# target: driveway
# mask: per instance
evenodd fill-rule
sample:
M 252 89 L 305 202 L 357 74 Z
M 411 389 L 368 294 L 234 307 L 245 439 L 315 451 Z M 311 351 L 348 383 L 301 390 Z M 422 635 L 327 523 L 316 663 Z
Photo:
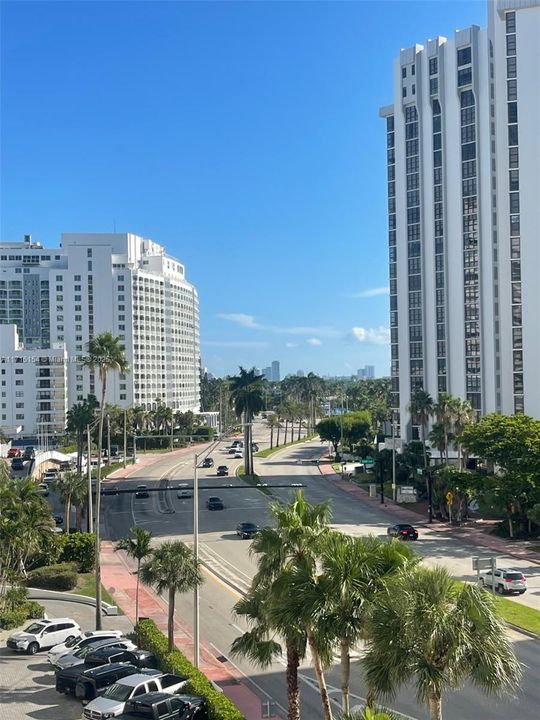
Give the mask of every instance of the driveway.
M 13 631 L 1 631 L 0 632 L 0 720 L 22 720 L 29 717 L 38 720 L 79 720 L 82 714 L 82 705 L 72 697 L 58 694 L 55 689 L 55 675 L 46 658 L 47 650 L 32 656 L 16 653 L 6 648 L 5 643 L 7 638 Z M 60 601 L 42 601 L 48 618 L 59 617 L 69 617 L 77 621 L 83 630 L 91 630 L 94 626 L 94 608 L 76 603 Z M 102 618 L 104 629 L 119 629 L 129 633 L 132 629 L 131 622 L 124 616 Z

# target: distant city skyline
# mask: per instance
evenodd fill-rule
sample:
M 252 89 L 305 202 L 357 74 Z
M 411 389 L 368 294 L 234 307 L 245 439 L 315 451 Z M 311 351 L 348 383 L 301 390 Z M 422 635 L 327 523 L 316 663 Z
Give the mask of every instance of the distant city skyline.
M 2 85 L 0 241 L 21 241 L 25 234 L 52 248 L 62 232 L 128 232 L 151 238 L 185 263 L 199 292 L 202 362 L 214 375 L 236 374 L 239 365 L 266 367 L 270 358 L 280 358 L 282 376 L 302 368 L 305 373 L 353 376 L 362 365 L 374 365 L 377 376 L 389 374 L 390 354 L 385 128 L 377 112 L 392 96 L 391 68 L 396 49 L 440 33 L 450 36 L 456 27 L 486 24 L 486 4 L 453 2 L 261 3 L 174 2 L 102 3 L 8 2 L 1 2 Z

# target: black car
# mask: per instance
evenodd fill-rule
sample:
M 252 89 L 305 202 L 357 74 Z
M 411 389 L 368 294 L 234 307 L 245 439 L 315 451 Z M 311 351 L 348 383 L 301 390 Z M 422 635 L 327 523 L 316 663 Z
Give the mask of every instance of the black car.
M 23 470 L 24 468 L 24 459 L 20 457 L 14 457 L 11 462 L 11 466 L 12 470 L 17 471 Z
M 207 499 L 206 506 L 208 510 L 223 510 L 224 506 L 223 501 L 218 496 L 212 496 Z
M 206 468 L 210 468 L 214 466 L 214 462 L 213 458 L 209 457 L 207 457 L 203 460 L 202 465 L 202 467 Z
M 227 466 L 225 465 L 219 465 L 217 469 L 217 475 L 220 476 L 228 476 L 229 470 Z
M 124 711 L 121 715 L 117 716 L 118 720 L 131 720 L 143 717 L 149 720 L 209 720 L 204 699 L 196 696 L 182 695 L 172 695 L 162 692 L 149 692 L 126 702 Z
M 35 459 L 35 451 L 34 447 L 30 446 L 27 446 L 24 451 L 23 455 L 23 459 L 26 460 L 31 460 Z
M 131 664 L 121 663 L 113 663 L 88 669 L 82 672 L 78 677 L 75 688 L 75 696 L 85 704 L 96 698 L 100 694 L 108 687 L 122 678 L 135 674 L 160 675 L 162 671 L 154 669 L 141 669 Z
M 62 525 L 64 521 L 62 514 L 57 513 L 53 513 L 52 518 L 53 518 L 56 525 Z
M 387 529 L 387 536 L 398 538 L 402 540 L 418 540 L 418 532 L 412 525 L 408 524 L 397 524 Z
M 105 647 L 88 654 L 85 659 L 85 667 L 96 667 L 106 664 L 123 662 L 131 664 L 139 668 L 157 668 L 158 664 L 157 659 L 153 653 L 145 650 L 126 650 L 122 648 Z
M 236 528 L 236 534 L 244 539 L 252 539 L 258 531 L 259 529 L 257 525 L 253 523 L 247 522 L 243 522 L 238 524 Z
M 149 498 L 149 494 L 148 490 L 147 485 L 142 485 L 142 484 L 137 486 L 135 494 L 135 497 L 140 499 L 143 498 Z

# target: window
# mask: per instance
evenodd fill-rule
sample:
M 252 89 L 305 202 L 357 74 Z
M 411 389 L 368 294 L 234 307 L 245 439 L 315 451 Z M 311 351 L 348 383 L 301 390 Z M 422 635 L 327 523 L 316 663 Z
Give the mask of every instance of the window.
M 520 327 L 514 327 L 512 331 L 513 341 L 513 347 L 516 348 L 522 348 L 522 328 Z
M 458 67 L 463 67 L 461 66 L 467 65 L 471 63 L 471 47 L 469 46 L 464 48 L 458 49 L 457 54 L 457 63 Z
M 514 383 L 514 392 L 517 393 L 523 393 L 524 389 L 523 378 L 523 374 L 521 373 L 514 373 L 513 377 Z
M 509 167 L 511 168 L 515 168 L 519 167 L 519 152 L 517 147 L 510 147 L 509 150 Z
M 513 305 L 512 308 L 512 326 L 522 326 L 522 305 Z M 514 344 L 515 348 L 518 346 Z
M 506 52 L 507 56 L 516 56 L 516 34 L 506 35 Z
M 430 76 L 432 75 L 436 75 L 438 72 L 438 57 L 437 59 L 436 57 L 429 60 L 429 72 Z
M 466 68 L 458 70 L 458 77 L 457 81 L 458 87 L 461 87 L 472 83 L 472 68 L 468 67 L 470 68 Z
M 510 212 L 513 213 L 519 213 L 520 211 L 519 194 L 518 192 L 511 192 L 510 195 Z
M 520 215 L 510 215 L 510 234 L 513 238 L 520 235 Z
M 513 282 L 511 287 L 512 291 L 512 304 L 518 304 L 522 302 L 521 283 L 519 282 Z
M 88 263 L 88 271 L 92 271 L 92 261 L 89 260 Z
M 515 12 L 507 12 L 505 16 L 506 29 L 506 33 L 514 33 L 516 30 L 515 16 Z
M 512 79 L 517 77 L 517 57 L 508 57 L 507 60 L 507 78 Z
M 87 250 L 87 256 L 88 258 L 92 257 L 92 250 L 93 249 L 89 248 Z
M 75 275 L 74 277 L 74 281 L 76 282 L 81 280 L 81 276 L 79 275 Z
M 519 191 L 519 170 L 509 170 L 509 191 Z
M 507 101 L 513 101 L 517 100 L 517 80 L 507 80 Z
M 434 167 L 438 168 L 442 167 L 442 151 L 440 150 L 435 150 L 433 153 L 433 161 Z
M 440 150 L 442 146 L 442 140 L 440 132 L 433 135 L 433 146 L 434 150 Z
M 461 125 L 469 125 L 475 122 L 475 107 L 467 107 L 461 110 Z
M 512 237 L 510 240 L 510 246 L 511 258 L 516 259 L 520 258 L 520 237 Z
M 404 87 L 402 89 L 402 96 L 404 99 L 407 95 L 407 89 L 408 88 Z
M 474 142 L 462 145 L 462 161 L 472 160 L 476 158 L 476 146 Z
M 518 125 L 508 125 L 508 146 L 518 146 Z
M 412 95 L 415 95 L 415 84 L 412 84 Z

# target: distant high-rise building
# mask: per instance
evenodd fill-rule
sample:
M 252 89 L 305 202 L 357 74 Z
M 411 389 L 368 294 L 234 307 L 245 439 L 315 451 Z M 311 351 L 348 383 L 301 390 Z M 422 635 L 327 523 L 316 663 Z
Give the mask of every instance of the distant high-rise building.
M 271 371 L 272 381 L 277 382 L 281 381 L 280 380 L 280 365 L 279 361 L 274 361 L 272 362 L 271 367 Z
M 273 367 L 269 366 L 265 368 L 264 368 L 262 372 L 266 380 L 271 382 L 273 380 L 272 373 L 272 368 Z
M 362 380 L 367 379 L 373 379 L 375 376 L 375 370 L 374 366 L 367 365 L 357 371 L 357 377 Z
M 392 407 L 399 412 L 401 437 L 408 440 L 419 435 L 409 411 L 411 394 L 422 388 L 435 399 L 442 391 L 468 400 L 478 413 L 524 413 L 540 418 L 540 384 L 536 376 L 540 351 L 540 295 L 538 287 L 540 209 L 538 179 L 540 174 L 539 77 L 540 0 L 493 0 L 488 3 L 488 28 L 474 26 L 455 32 L 453 38 L 438 37 L 402 50 L 393 68 L 394 103 L 379 112 L 386 119 L 390 277 L 390 307 Z
M 302 369 L 298 369 L 300 370 L 297 370 L 296 375 L 298 377 L 304 377 L 305 375 L 304 371 Z

